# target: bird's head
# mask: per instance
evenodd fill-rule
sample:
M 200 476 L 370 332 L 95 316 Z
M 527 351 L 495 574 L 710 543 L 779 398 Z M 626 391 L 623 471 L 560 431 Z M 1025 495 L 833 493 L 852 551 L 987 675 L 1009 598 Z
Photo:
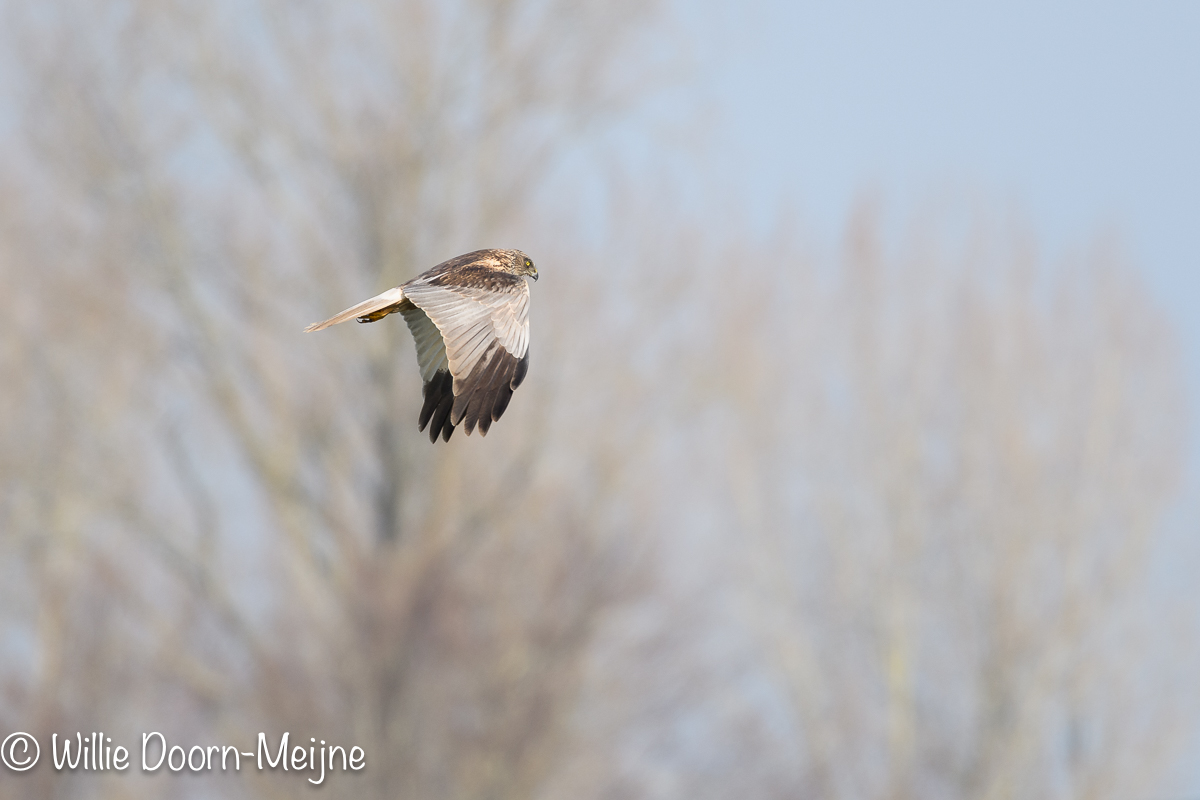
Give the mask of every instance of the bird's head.
M 511 250 L 506 252 L 510 257 L 511 272 L 517 275 L 532 277 L 536 281 L 538 278 L 538 271 L 531 258 L 520 250 Z

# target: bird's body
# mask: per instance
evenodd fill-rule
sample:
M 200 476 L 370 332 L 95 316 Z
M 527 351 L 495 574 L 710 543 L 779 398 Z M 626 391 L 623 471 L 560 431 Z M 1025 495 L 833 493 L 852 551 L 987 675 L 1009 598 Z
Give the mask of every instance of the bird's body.
M 322 322 L 308 326 L 305 332 L 316 331 L 353 318 L 361 322 L 373 322 L 397 311 L 403 316 L 416 342 L 418 361 L 424 383 L 424 401 L 419 420 L 420 431 L 430 426 L 430 439 L 435 442 L 440 434 L 446 441 L 460 423 L 469 435 L 477 425 L 482 436 L 503 413 L 514 391 L 525 377 L 528 365 L 528 312 L 529 290 L 525 275 L 537 280 L 537 269 L 521 250 L 488 250 L 471 252 L 442 263 L 407 282 L 356 305 Z

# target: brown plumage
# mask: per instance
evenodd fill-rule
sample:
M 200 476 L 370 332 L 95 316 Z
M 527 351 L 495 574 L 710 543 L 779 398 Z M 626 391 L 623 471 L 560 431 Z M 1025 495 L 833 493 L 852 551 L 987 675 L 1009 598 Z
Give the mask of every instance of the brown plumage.
M 528 369 L 528 312 L 529 290 L 525 275 L 537 280 L 538 274 L 530 258 L 521 251 L 485 249 L 465 254 L 440 264 L 405 283 L 347 309 L 325 321 L 308 326 L 306 332 L 317 331 L 352 318 L 371 323 L 397 311 L 402 314 L 414 338 L 424 386 L 424 402 L 419 418 L 419 430 L 429 429 L 431 443 L 440 436 L 447 441 L 460 423 L 469 435 L 476 427 L 485 436 L 492 422 L 500 418 Z

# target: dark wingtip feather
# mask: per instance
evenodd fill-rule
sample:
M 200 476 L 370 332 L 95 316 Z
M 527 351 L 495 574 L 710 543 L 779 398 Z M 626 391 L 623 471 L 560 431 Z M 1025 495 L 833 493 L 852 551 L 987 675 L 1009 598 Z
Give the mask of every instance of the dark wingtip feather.
M 454 402 L 453 392 L 442 392 L 437 399 L 436 406 L 432 412 L 430 423 L 430 441 L 435 443 L 439 434 L 443 434 L 447 440 L 454 426 L 449 418 Z
M 523 358 L 512 364 L 511 378 L 499 386 L 499 391 L 495 398 L 491 413 L 492 420 L 499 420 L 506 410 L 517 387 L 521 384 L 528 370 L 528 351 Z
M 437 410 L 448 397 L 452 400 L 453 396 L 452 390 L 453 384 L 452 379 L 448 371 L 440 370 L 425 385 L 423 390 L 424 400 L 418 422 L 418 431 L 424 431 Z M 438 434 L 439 425 L 435 424 L 431 434 L 431 441 L 435 441 Z
M 499 393 L 493 406 L 491 414 L 493 420 L 499 420 L 506 410 L 513 395 L 513 391 L 510 387 L 504 386 Z
M 510 383 L 511 388 L 514 390 L 522 383 L 527 374 L 529 362 L 529 353 L 527 349 L 526 354 L 517 362 L 516 369 Z
M 480 391 L 478 408 L 475 414 L 476 422 L 480 429 L 485 431 L 490 425 L 493 420 L 493 409 L 496 407 L 497 397 L 501 387 L 493 386 Z M 503 374 L 497 377 L 503 380 Z

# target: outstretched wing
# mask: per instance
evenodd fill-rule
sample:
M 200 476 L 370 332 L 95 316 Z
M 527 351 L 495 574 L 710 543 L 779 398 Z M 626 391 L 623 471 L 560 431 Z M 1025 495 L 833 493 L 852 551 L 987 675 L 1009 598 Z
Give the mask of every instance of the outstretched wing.
M 423 407 L 418 421 L 421 431 L 429 424 L 431 442 L 440 435 L 447 441 L 457 425 L 463 424 L 469 435 L 477 426 L 485 436 L 492 422 L 500 418 L 528 368 L 528 312 L 529 290 L 526 281 L 518 276 L 490 271 L 485 280 L 466 284 L 455 283 L 453 273 L 430 277 L 422 276 L 402 287 L 406 301 L 399 307 L 417 343 L 418 359 L 425 382 Z
M 396 287 L 349 308 L 322 322 L 309 325 L 303 331 L 308 332 L 314 332 L 353 318 L 364 318 L 359 321 L 372 322 L 398 310 L 400 305 L 404 298 L 403 287 Z

